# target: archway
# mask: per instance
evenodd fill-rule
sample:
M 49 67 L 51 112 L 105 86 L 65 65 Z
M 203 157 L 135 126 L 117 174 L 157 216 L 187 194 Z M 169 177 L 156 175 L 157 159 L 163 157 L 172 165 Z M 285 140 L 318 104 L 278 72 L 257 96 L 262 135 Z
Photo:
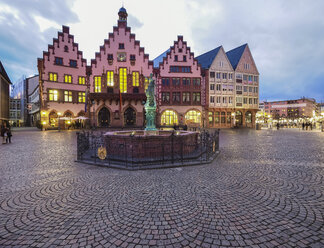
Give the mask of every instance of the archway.
M 248 124 L 252 123 L 252 113 L 249 111 L 248 110 L 245 114 L 245 123 Z
M 237 126 L 241 126 L 243 123 L 243 119 L 242 112 L 240 111 L 236 111 L 235 114 L 235 122 Z
M 201 123 L 201 112 L 196 110 L 191 110 L 187 112 L 185 116 L 186 124 L 194 123 L 199 124 Z
M 165 126 L 169 126 L 178 125 L 178 116 L 176 112 L 172 110 L 166 110 L 162 113 L 161 118 L 161 125 Z
M 110 114 L 109 110 L 105 107 L 103 107 L 98 113 L 98 126 L 101 127 L 108 127 L 110 123 Z
M 136 113 L 134 109 L 130 107 L 129 107 L 125 110 L 124 115 L 124 122 L 125 126 L 134 126 L 136 123 Z
M 51 127 L 55 127 L 58 126 L 58 116 L 56 112 L 55 111 L 51 111 L 49 114 L 49 124 Z

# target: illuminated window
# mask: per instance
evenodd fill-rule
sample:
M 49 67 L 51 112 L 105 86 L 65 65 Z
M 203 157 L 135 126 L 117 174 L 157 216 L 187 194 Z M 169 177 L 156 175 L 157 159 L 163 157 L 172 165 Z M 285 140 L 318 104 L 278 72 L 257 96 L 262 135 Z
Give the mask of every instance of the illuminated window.
M 101 91 L 101 77 L 99 76 L 95 76 L 94 79 L 95 87 L 95 91 L 96 93 L 100 93 Z
M 85 103 L 85 92 L 78 92 L 78 102 L 81 103 Z
M 56 83 L 57 79 L 57 73 L 49 73 L 49 80 L 51 81 L 55 81 Z
M 161 125 L 178 125 L 178 118 L 177 113 L 171 110 L 168 110 L 164 111 L 161 117 Z
M 225 123 L 225 112 L 221 112 L 221 123 Z
M 144 88 L 145 92 L 147 88 L 148 88 L 149 82 L 148 78 L 145 77 Z
M 72 76 L 70 75 L 65 75 L 64 78 L 64 82 L 67 83 L 72 83 Z
M 58 91 L 56 90 L 49 90 L 49 101 L 58 101 Z
M 132 80 L 133 83 L 133 86 L 139 86 L 139 72 L 133 72 L 132 75 L 133 82 Z
M 64 101 L 67 102 L 72 102 L 72 91 L 64 91 Z
M 191 110 L 187 112 L 185 116 L 186 122 L 197 123 L 201 123 L 201 113 L 199 111 L 193 110 Z
M 208 115 L 209 124 L 212 125 L 213 123 L 213 112 L 209 112 Z
M 85 83 L 85 77 L 79 76 L 79 82 L 78 80 L 79 84 L 84 85 Z
M 120 92 L 123 93 L 127 93 L 127 69 L 125 68 L 120 68 L 119 71 L 119 76 Z
M 107 86 L 114 86 L 114 72 L 112 71 L 107 71 Z

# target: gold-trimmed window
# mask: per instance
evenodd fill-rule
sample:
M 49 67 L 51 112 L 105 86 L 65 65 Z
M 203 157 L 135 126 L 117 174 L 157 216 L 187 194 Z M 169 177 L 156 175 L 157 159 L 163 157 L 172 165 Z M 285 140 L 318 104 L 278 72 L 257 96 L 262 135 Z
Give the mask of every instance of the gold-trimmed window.
M 171 126 L 174 125 L 178 125 L 178 116 L 176 112 L 172 110 L 166 110 L 162 113 L 161 118 L 161 125 L 167 125 Z
M 198 123 L 199 125 L 201 122 L 201 113 L 199 111 L 193 110 L 191 110 L 187 112 L 185 116 L 186 122 L 194 123 Z
M 138 88 L 139 84 L 139 72 L 132 72 L 132 77 L 133 81 L 132 79 L 133 85 L 133 86 L 137 86 Z
M 67 102 L 72 102 L 72 91 L 64 91 L 64 101 Z
M 99 76 L 95 76 L 94 79 L 95 91 L 96 93 L 100 93 L 101 91 L 101 77 Z
M 112 71 L 107 71 L 107 86 L 109 86 L 113 87 L 114 85 L 114 72 Z
M 78 81 L 80 85 L 84 85 L 85 83 L 85 77 L 81 76 L 79 76 L 79 80 Z
M 48 96 L 49 101 L 58 101 L 58 90 L 56 90 L 52 89 L 54 90 L 49 90 L 49 98 Z
M 64 82 L 67 83 L 72 83 L 72 76 L 70 75 L 64 75 Z
M 49 73 L 49 81 L 52 81 L 57 82 L 57 73 Z
M 78 92 L 78 102 L 81 103 L 85 103 L 86 99 L 85 98 L 85 92 Z
M 127 93 L 127 69 L 125 68 L 119 68 L 119 76 L 120 92 L 123 93 Z

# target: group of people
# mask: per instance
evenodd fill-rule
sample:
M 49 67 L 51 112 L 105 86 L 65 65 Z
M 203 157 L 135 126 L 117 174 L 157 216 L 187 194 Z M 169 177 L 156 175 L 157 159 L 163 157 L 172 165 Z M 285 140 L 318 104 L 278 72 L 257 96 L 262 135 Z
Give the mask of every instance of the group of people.
M 308 122 L 304 123 L 303 121 L 302 126 L 302 130 L 306 130 L 304 129 L 308 130 L 308 129 L 312 130 L 313 128 L 313 127 L 312 123 Z
M 9 124 L 8 126 L 6 122 L 3 122 L 1 126 L 1 130 L 2 144 L 12 143 L 11 142 L 11 140 L 12 134 L 10 125 Z

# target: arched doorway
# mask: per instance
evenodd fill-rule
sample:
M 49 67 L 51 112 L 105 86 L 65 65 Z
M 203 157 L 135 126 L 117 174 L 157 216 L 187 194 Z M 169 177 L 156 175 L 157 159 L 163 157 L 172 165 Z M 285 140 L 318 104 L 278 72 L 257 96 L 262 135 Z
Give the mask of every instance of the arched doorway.
M 55 111 L 51 111 L 49 115 L 49 125 L 52 127 L 57 127 L 58 125 L 58 116 L 56 112 Z
M 178 116 L 176 112 L 172 110 L 166 110 L 162 113 L 161 118 L 161 125 L 164 126 L 169 126 L 178 125 Z
M 101 127 L 108 127 L 110 123 L 110 114 L 109 110 L 105 107 L 103 107 L 98 113 L 98 126 Z
M 136 123 L 136 114 L 135 110 L 130 107 L 129 107 L 125 110 L 124 115 L 124 122 L 125 126 L 134 126 Z
M 235 123 L 237 126 L 241 126 L 243 123 L 243 119 L 242 112 L 240 111 L 236 111 L 235 114 Z
M 245 120 L 246 126 L 249 126 L 252 122 L 252 113 L 249 111 L 248 110 L 245 114 Z
M 201 113 L 199 111 L 193 110 L 191 110 L 187 112 L 185 116 L 186 124 L 190 124 L 192 123 L 199 124 L 200 126 L 201 120 Z

